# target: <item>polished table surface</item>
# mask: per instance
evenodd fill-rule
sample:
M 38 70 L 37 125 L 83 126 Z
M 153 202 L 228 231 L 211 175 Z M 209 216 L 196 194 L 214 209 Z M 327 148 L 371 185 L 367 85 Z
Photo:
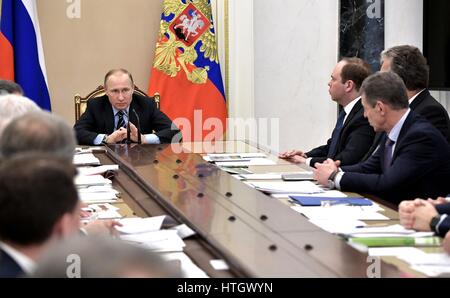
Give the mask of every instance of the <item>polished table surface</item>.
M 258 152 L 257 148 L 241 142 L 225 142 L 220 146 L 212 148 L 198 144 L 146 145 L 114 145 L 108 147 L 106 155 L 102 156 L 102 163 L 118 163 L 121 168 L 114 182 L 123 193 L 122 198 L 137 216 L 152 216 L 168 214 L 178 223 L 185 223 L 197 232 L 197 237 L 187 241 L 186 253 L 211 277 L 367 277 L 367 271 L 370 264 L 366 254 L 358 251 L 351 247 L 342 239 L 326 232 L 311 223 L 304 217 L 290 208 L 287 203 L 270 197 L 250 187 L 213 165 L 204 161 L 200 153 L 220 152 Z M 251 167 L 254 172 L 275 171 L 299 171 L 299 167 L 271 156 L 278 164 L 274 166 L 262 167 Z M 404 274 L 389 263 L 381 262 L 381 277 L 400 277 Z M 225 271 L 215 271 L 209 264 L 209 259 L 225 259 L 231 270 Z M 395 211 L 390 215 L 395 218 Z

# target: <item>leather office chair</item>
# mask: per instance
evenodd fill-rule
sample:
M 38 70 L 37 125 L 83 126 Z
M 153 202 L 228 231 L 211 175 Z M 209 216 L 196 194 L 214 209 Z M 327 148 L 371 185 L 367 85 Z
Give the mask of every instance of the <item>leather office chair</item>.
M 85 111 L 87 107 L 87 101 L 92 98 L 99 97 L 105 95 L 105 90 L 103 86 L 98 86 L 96 89 L 84 97 L 83 98 L 80 94 L 76 94 L 74 98 L 75 108 L 75 121 L 78 121 L 81 116 Z M 152 96 L 155 101 L 156 105 L 159 110 L 160 106 L 160 93 L 156 93 Z M 148 95 L 143 91 L 136 86 L 135 87 L 134 93 L 143 96 L 148 97 Z

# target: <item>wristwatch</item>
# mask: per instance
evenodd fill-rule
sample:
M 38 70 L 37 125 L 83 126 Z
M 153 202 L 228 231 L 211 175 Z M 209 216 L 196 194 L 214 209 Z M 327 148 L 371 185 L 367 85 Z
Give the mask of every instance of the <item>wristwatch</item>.
M 103 144 L 107 144 L 108 135 L 106 133 L 103 138 L 101 143 Z
M 437 232 L 440 232 L 436 230 L 436 226 L 439 224 L 441 217 L 441 215 L 436 215 L 438 216 L 433 217 L 430 222 L 430 227 L 431 231 L 439 233 Z
M 335 182 L 334 180 L 338 172 L 338 170 L 334 170 L 336 171 L 333 171 L 330 175 L 328 179 L 328 182 L 327 187 L 330 189 L 334 189 L 335 187 Z

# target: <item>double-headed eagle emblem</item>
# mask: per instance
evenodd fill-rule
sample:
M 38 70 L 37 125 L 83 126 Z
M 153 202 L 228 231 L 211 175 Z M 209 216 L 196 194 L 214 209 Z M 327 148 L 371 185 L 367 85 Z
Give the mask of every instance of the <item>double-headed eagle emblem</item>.
M 204 55 L 205 59 L 209 59 L 213 63 L 218 63 L 217 49 L 214 30 L 212 23 L 211 9 L 208 0 L 187 0 L 186 4 L 179 0 L 165 0 L 163 16 L 160 27 L 160 33 L 156 48 L 155 60 L 153 67 L 171 77 L 176 77 L 182 69 L 185 73 L 189 81 L 196 84 L 205 84 L 208 79 L 209 66 L 197 67 L 194 63 L 198 58 L 197 48 Z

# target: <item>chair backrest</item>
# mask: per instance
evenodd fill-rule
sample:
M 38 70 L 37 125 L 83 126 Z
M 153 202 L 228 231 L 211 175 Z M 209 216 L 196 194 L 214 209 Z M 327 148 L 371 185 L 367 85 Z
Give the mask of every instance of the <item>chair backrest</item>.
M 87 107 L 87 101 L 92 98 L 99 97 L 105 95 L 105 90 L 103 86 L 98 86 L 96 89 L 84 97 L 83 98 L 80 94 L 76 94 L 74 98 L 75 108 L 75 121 L 78 121 L 81 116 L 85 111 Z M 143 91 L 136 86 L 134 88 L 134 94 L 136 94 L 147 97 L 149 96 Z M 154 93 L 153 98 L 155 102 L 158 109 L 159 109 L 160 105 L 160 97 L 159 93 Z

